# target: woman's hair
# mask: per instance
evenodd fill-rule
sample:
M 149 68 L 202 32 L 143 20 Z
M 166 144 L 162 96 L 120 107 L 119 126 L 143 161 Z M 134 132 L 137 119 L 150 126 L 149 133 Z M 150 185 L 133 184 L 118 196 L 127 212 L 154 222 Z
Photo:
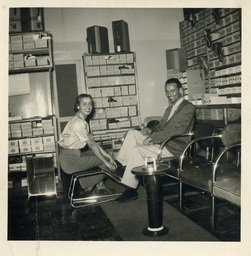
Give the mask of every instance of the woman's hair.
M 90 98 L 93 102 L 92 96 L 89 94 L 81 94 L 77 96 L 76 101 L 74 107 L 74 112 L 77 112 L 79 108 L 81 100 L 84 98 Z
M 182 84 L 181 83 L 178 79 L 174 78 L 172 78 L 168 79 L 165 83 L 165 85 L 172 83 L 175 83 L 177 85 L 178 89 L 182 88 Z

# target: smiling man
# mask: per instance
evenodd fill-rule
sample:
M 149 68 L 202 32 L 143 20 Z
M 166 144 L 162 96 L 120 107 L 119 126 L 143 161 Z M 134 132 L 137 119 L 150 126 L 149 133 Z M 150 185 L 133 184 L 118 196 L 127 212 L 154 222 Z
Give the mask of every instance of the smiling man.
M 167 97 L 171 104 L 166 110 L 160 123 L 150 129 L 146 127 L 140 131 L 134 130 L 130 130 L 127 134 L 117 157 L 117 165 L 125 166 L 124 174 L 121 182 L 127 187 L 123 194 L 114 201 L 114 203 L 124 203 L 138 198 L 137 190 L 139 179 L 130 171 L 135 167 L 143 165 L 145 157 L 152 157 L 156 159 L 159 145 L 167 138 L 173 135 L 189 132 L 193 126 L 195 109 L 193 104 L 182 98 L 183 93 L 182 86 L 179 80 L 175 78 L 171 78 L 166 81 L 165 86 L 165 92 Z M 167 157 L 180 155 L 185 147 L 188 143 L 188 138 L 179 138 L 171 141 L 164 149 L 162 155 Z

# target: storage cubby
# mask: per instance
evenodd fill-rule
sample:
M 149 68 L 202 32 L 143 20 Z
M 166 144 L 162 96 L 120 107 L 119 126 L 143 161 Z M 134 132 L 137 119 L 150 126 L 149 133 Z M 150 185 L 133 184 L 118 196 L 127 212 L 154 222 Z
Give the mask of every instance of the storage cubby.
M 30 32 L 32 33 L 9 34 L 9 72 L 10 74 L 39 71 L 48 71 L 53 68 L 52 47 L 52 39 L 50 34 L 46 32 Z
M 11 120 L 9 121 L 8 158 L 8 165 L 9 187 L 14 194 L 21 190 L 22 187 L 28 186 L 28 182 L 32 180 L 30 175 L 27 182 L 27 173 L 35 171 L 36 170 L 31 169 L 31 165 L 32 159 L 39 159 L 39 162 L 47 161 L 46 167 L 39 163 L 40 173 L 48 173 L 44 170 L 49 166 L 47 159 L 50 159 L 50 173 L 49 177 L 53 177 L 53 187 L 55 188 L 52 192 L 50 188 L 50 193 L 56 193 L 55 181 L 56 182 L 55 176 L 59 175 L 58 160 L 58 151 L 56 143 L 58 139 L 57 136 L 56 121 L 55 116 L 50 116 L 46 117 L 36 117 L 23 119 Z M 36 190 L 35 195 L 46 194 L 46 190 Z M 29 196 L 33 195 L 33 191 L 29 189 Z M 46 184 L 39 184 L 40 187 L 46 187 Z M 35 180 L 35 175 L 33 178 L 33 183 Z M 36 192 L 40 191 L 40 193 Z
M 222 102 L 226 104 L 237 103 L 241 103 L 241 9 L 235 8 L 219 8 L 217 9 L 201 9 L 196 15 L 195 25 L 193 26 L 189 21 L 185 20 L 180 23 L 181 47 L 185 49 L 187 54 L 188 69 L 199 69 L 204 71 L 205 75 L 205 85 L 206 93 L 215 94 L 222 98 Z
M 84 54 L 83 58 L 86 89 L 87 93 L 91 94 L 93 97 L 95 112 L 90 123 L 92 133 L 95 140 L 108 145 L 110 140 L 111 142 L 113 151 L 115 152 L 119 150 L 121 146 L 123 137 L 128 130 L 134 128 L 138 128 L 140 123 L 139 112 L 138 87 L 137 85 L 136 66 L 135 53 L 111 54 L 106 54 L 94 55 Z

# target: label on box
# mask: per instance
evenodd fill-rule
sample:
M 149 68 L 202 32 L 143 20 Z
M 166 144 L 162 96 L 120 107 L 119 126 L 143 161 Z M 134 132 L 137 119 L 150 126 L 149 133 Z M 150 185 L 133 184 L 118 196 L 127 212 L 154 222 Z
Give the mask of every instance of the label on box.
M 43 148 L 43 144 L 35 144 L 37 145 L 32 145 L 32 151 L 43 151 L 44 149 Z
M 23 44 L 21 43 L 11 43 L 11 50 L 14 51 L 18 51 L 23 50 Z
M 43 135 L 43 128 L 39 127 L 40 128 L 33 128 L 33 135 L 38 136 L 39 135 Z
M 33 40 L 34 34 L 32 33 L 28 33 L 30 34 L 25 34 L 21 37 L 23 37 L 23 42 L 32 42 Z
M 21 124 L 19 123 L 12 123 L 14 124 L 10 124 L 10 127 L 11 131 L 18 130 L 22 129 L 21 128 Z
M 51 125 L 51 127 L 46 127 L 42 128 L 44 129 L 44 134 L 54 134 L 54 129 Z
M 29 145 L 25 145 L 27 146 L 20 146 L 20 153 L 24 153 L 31 152 L 31 146 Z
M 8 154 L 14 154 L 19 153 L 19 148 L 17 147 L 9 147 L 8 150 Z
M 56 147 L 55 149 L 55 144 L 44 144 L 44 151 L 55 151 Z
M 10 38 L 10 42 L 13 43 L 22 43 L 22 35 L 11 35 Z
M 36 59 L 26 59 L 25 62 L 25 66 L 28 67 L 32 66 L 36 66 Z
M 13 138 L 17 137 L 18 138 L 22 137 L 22 135 L 21 130 L 13 130 L 15 131 L 11 131 L 11 134 Z
M 26 129 L 31 129 L 32 127 L 32 123 L 30 122 L 23 122 L 25 123 L 21 123 L 21 127 L 23 130 Z
M 35 41 L 35 48 L 47 48 L 47 40 L 43 39 L 39 39 Z
M 46 144 L 54 144 L 55 143 L 54 136 L 46 136 L 44 137 L 43 138 L 43 143 Z
M 40 66 L 45 66 L 49 64 L 49 61 L 47 57 L 37 57 L 37 65 Z
M 33 42 L 26 42 L 22 44 L 24 45 L 23 46 L 24 50 L 30 49 L 34 49 L 35 47 L 35 43 Z
M 20 68 L 24 67 L 24 61 L 15 61 L 14 63 L 13 61 L 14 67 L 15 68 Z
M 25 137 L 29 137 L 33 135 L 32 133 L 32 129 L 26 129 L 22 130 L 22 136 Z
M 18 147 L 18 140 L 9 140 L 8 143 L 9 143 L 9 147 Z
M 23 54 L 14 54 L 13 56 L 13 60 L 16 61 L 23 61 L 24 57 Z
M 52 124 L 52 119 L 42 119 L 42 121 L 41 122 L 43 127 L 47 127 L 50 126 L 51 128 Z
M 28 138 L 26 139 L 20 139 L 19 142 L 20 147 L 23 146 L 31 145 L 30 144 L 30 139 Z
M 37 137 L 39 138 L 32 138 L 30 139 L 32 147 L 34 145 L 41 144 L 41 146 L 43 142 L 41 137 Z

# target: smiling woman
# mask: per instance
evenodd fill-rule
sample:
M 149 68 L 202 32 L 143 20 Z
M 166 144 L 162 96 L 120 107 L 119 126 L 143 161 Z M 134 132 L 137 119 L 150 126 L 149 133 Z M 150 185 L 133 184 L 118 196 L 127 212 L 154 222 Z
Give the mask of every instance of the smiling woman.
M 93 103 L 91 95 L 87 94 L 80 94 L 77 98 L 74 106 L 74 110 L 76 114 L 67 124 L 65 128 L 60 136 L 59 142 L 60 148 L 60 165 L 65 173 L 70 174 L 77 172 L 87 170 L 96 167 L 107 170 L 115 170 L 117 166 L 115 162 L 109 154 L 105 151 L 94 141 L 92 136 L 89 130 L 89 125 L 86 119 L 92 112 L 93 108 Z M 103 181 L 105 175 L 101 174 L 94 177 L 88 177 L 80 179 L 80 184 L 83 189 L 85 193 L 90 193 L 94 190 L 100 194 L 102 189 L 103 194 L 104 193 L 108 194 L 112 192 L 105 188 Z

